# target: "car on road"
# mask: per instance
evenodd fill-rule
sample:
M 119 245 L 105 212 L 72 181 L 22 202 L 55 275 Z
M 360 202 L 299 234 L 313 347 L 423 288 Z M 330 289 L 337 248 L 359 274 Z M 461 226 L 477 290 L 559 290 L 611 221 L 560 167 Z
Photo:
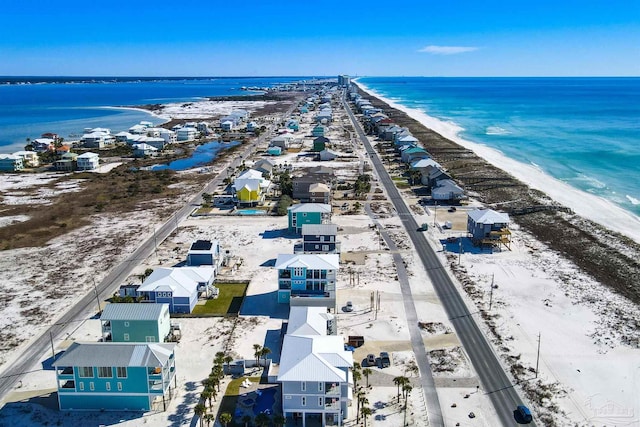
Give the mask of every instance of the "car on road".
M 368 366 L 375 366 L 376 364 L 376 356 L 373 354 L 368 354 L 366 360 L 367 367 Z
M 347 312 L 352 312 L 353 310 L 353 305 L 352 301 L 347 301 L 346 306 L 345 304 L 344 311 Z
M 456 212 L 457 208 L 455 206 L 451 206 L 448 210 L 448 212 Z
M 391 360 L 388 352 L 380 352 L 380 358 L 381 364 L 380 362 L 381 368 L 385 368 L 390 366 L 391 364 Z
M 516 411 L 518 419 L 516 420 L 520 423 L 524 423 L 527 424 L 532 422 L 532 416 L 530 411 L 528 407 L 524 405 L 518 405 Z

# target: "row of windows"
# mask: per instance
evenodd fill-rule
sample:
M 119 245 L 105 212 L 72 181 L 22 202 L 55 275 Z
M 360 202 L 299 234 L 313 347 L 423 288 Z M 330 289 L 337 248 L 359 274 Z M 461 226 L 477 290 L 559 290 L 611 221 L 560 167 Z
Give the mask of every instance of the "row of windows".
M 172 296 L 172 292 L 168 292 L 161 291 L 157 292 L 157 298 L 162 298 L 166 297 L 167 298 L 171 298 Z
M 301 396 L 301 406 L 306 406 L 307 398 L 303 396 L 302 398 Z M 318 406 L 323 406 L 324 401 L 323 397 L 318 397 Z M 286 399 L 291 399 L 291 396 L 286 396 Z
M 95 391 L 95 386 L 94 382 L 89 382 L 89 390 L 91 391 Z M 105 390 L 107 391 L 111 391 L 111 383 L 107 382 L 106 384 L 105 382 Z M 79 382 L 79 391 L 84 391 L 85 387 L 83 382 Z M 117 389 L 118 391 L 122 391 L 122 384 L 121 382 L 117 382 Z
M 318 391 L 322 392 L 324 387 L 324 383 L 322 382 L 318 382 Z M 304 382 L 299 383 L 301 384 L 301 391 L 306 391 L 307 389 L 306 384 L 307 386 L 306 382 L 302 381 Z
M 113 367 L 98 367 L 98 378 L 113 378 Z M 79 377 L 84 378 L 94 378 L 94 367 L 79 367 Z M 117 378 L 127 378 L 127 367 L 116 367 L 116 374 Z

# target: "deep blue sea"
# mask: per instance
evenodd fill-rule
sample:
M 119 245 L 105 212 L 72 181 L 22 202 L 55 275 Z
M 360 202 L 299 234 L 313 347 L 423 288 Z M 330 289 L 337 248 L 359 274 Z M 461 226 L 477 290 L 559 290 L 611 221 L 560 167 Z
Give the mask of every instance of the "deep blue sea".
M 242 91 L 240 87 L 268 87 L 281 83 L 301 80 L 301 77 L 255 78 L 111 78 L 83 77 L 55 78 L 31 77 L 0 77 L 0 153 L 7 153 L 23 149 L 27 138 L 34 139 L 47 132 L 57 133 L 66 139 L 73 139 L 82 134 L 85 128 L 98 127 L 110 128 L 114 134 L 144 120 L 159 124 L 161 120 L 141 111 L 105 108 L 117 106 L 130 106 L 147 104 L 192 101 L 211 96 L 236 95 L 249 95 L 253 92 Z
M 510 158 L 535 166 L 546 173 L 579 189 L 610 200 L 627 210 L 640 216 L 640 78 L 400 78 L 374 78 L 365 77 L 358 80 L 385 98 L 462 128 L 459 137 L 497 149 Z

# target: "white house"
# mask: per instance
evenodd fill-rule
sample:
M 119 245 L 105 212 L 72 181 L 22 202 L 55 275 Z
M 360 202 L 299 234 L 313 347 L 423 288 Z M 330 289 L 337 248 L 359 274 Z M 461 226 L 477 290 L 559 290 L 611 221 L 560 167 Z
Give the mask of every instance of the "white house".
M 80 140 L 84 147 L 91 148 L 96 148 L 100 149 L 109 147 L 114 145 L 116 141 L 116 138 L 108 132 L 101 130 L 97 131 L 95 130 L 89 133 L 85 133 Z
M 11 154 L 0 154 L 0 171 L 9 171 L 13 172 L 22 170 L 24 168 L 23 159 L 22 157 Z
M 99 155 L 91 152 L 87 152 L 80 155 L 76 158 L 77 164 L 77 170 L 92 170 L 96 169 L 99 165 Z
M 437 186 L 431 189 L 431 193 L 433 200 L 444 201 L 453 201 L 461 199 L 464 195 L 464 190 L 460 187 L 453 181 L 449 179 L 445 179 L 437 182 Z
M 148 302 L 169 304 L 170 311 L 173 313 L 190 313 L 196 305 L 200 292 L 207 293 L 215 291 L 212 285 L 215 278 L 216 269 L 211 266 L 200 266 L 198 267 L 164 268 L 157 268 L 146 278 L 144 282 L 137 290 L 138 295 L 145 297 Z
M 38 153 L 34 151 L 18 151 L 12 154 L 19 157 L 23 158 L 23 164 L 27 167 L 38 167 L 40 164 L 39 160 Z
M 344 349 L 344 341 L 341 336 L 327 335 L 327 313 L 316 307 L 292 307 L 287 332 L 284 338 L 277 381 L 281 383 L 283 415 L 290 420 L 294 417 L 299 417 L 302 421 L 301 426 L 306 427 L 307 420 L 314 425 L 329 426 L 341 426 L 349 417 L 349 404 L 352 394 L 350 383 L 350 369 L 353 365 L 353 353 Z
M 177 141 L 189 141 L 194 140 L 197 136 L 198 132 L 196 128 L 188 127 L 183 127 L 178 129 L 177 130 L 176 132 L 177 136 Z
M 152 156 L 156 154 L 157 154 L 158 150 L 157 148 L 151 145 L 145 143 L 141 143 L 139 144 L 135 144 L 132 146 L 133 150 L 133 153 L 135 157 L 141 157 Z

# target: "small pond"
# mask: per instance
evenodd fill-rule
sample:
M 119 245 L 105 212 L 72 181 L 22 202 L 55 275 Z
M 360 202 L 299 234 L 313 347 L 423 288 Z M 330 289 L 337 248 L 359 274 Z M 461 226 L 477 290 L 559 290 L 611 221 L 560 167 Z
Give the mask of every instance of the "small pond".
M 218 153 L 223 150 L 239 145 L 241 142 L 235 141 L 227 143 L 225 142 L 214 141 L 199 145 L 198 145 L 190 157 L 181 159 L 174 160 L 168 164 L 161 164 L 155 165 L 150 168 L 152 170 L 163 170 L 168 169 L 176 171 L 182 171 L 205 165 L 209 163 L 216 158 Z

